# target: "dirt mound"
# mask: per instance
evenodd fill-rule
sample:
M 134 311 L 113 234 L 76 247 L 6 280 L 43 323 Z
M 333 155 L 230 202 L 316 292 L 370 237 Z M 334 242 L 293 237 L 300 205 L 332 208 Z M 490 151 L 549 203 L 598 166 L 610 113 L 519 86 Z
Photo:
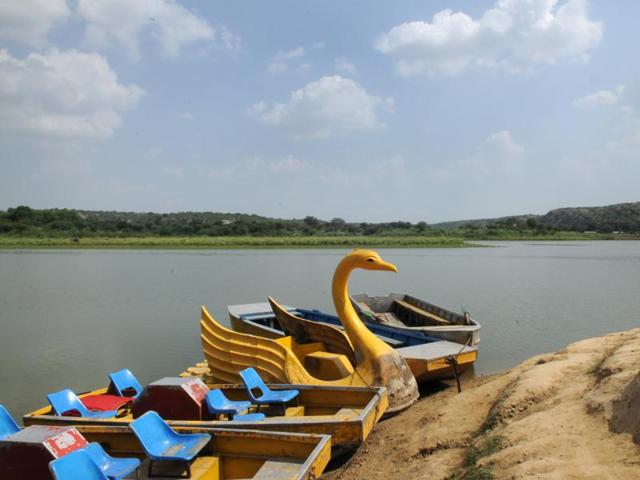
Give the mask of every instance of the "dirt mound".
M 636 444 L 640 438 L 640 329 L 577 342 L 559 352 L 535 357 L 500 375 L 465 381 L 463 393 L 458 395 L 453 387 L 428 395 L 407 411 L 379 424 L 362 449 L 345 465 L 324 477 L 333 480 L 406 478 L 411 479 L 465 479 L 469 480 L 496 479 L 640 479 L 640 450 Z

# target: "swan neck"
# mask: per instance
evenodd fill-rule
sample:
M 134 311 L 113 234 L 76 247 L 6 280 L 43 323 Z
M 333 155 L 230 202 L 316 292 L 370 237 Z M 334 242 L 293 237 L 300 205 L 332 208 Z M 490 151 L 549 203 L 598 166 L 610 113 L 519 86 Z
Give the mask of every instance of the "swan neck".
M 359 353 L 365 356 L 372 356 L 372 349 L 388 347 L 380 340 L 368 329 L 360 319 L 351 302 L 348 287 L 348 281 L 353 268 L 343 259 L 338 266 L 334 274 L 332 286 L 332 291 L 335 309 L 348 337 L 352 343 L 357 354 Z

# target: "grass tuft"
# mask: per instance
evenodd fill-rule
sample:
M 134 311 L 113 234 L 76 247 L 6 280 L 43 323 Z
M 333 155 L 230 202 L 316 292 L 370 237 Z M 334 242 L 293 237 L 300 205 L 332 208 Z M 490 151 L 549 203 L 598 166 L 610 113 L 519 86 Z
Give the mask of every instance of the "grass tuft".
M 470 447 L 466 453 L 465 464 L 468 467 L 474 466 L 480 459 L 491 455 L 502 449 L 506 444 L 506 439 L 500 435 L 494 435 L 475 445 Z
M 468 469 L 460 479 L 461 480 L 494 480 L 495 478 L 492 470 L 489 466 L 485 466 L 479 467 L 475 466 Z

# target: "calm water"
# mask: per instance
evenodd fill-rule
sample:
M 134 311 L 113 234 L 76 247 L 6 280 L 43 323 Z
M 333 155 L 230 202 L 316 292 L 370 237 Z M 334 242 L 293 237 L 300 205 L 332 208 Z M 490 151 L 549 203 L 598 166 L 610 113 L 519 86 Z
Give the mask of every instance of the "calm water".
M 333 270 L 345 250 L 149 251 L 130 250 L 38 251 L 0 251 L 0 399 L 16 416 L 46 403 L 45 393 L 66 387 L 81 391 L 106 384 L 107 373 L 128 366 L 144 382 L 176 373 L 202 358 L 199 341 L 199 305 L 205 303 L 219 320 L 227 322 L 226 304 L 263 301 L 269 293 L 284 303 L 332 310 L 330 283 Z M 488 373 L 505 369 L 534 354 L 553 351 L 574 340 L 640 325 L 640 242 L 579 242 L 573 243 L 515 242 L 494 244 L 500 248 L 464 249 L 380 249 L 382 257 L 398 265 L 400 274 L 384 272 L 357 272 L 352 276 L 351 291 L 373 293 L 406 292 L 458 311 L 465 306 L 483 326 L 477 372 Z

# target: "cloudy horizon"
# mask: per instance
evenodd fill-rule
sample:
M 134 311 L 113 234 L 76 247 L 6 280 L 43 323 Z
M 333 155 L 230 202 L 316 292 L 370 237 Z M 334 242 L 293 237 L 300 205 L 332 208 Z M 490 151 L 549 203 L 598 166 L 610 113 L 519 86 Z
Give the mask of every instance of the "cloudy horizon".
M 373 5 L 363 1 L 311 4 L 289 1 L 276 4 L 161 0 L 24 0 L 0 5 L 0 210 L 24 204 L 36 208 L 170 212 L 205 211 L 250 213 L 279 218 L 343 218 L 349 221 L 443 221 L 544 213 L 555 208 L 639 201 L 636 179 L 640 177 L 640 62 L 634 48 L 640 36 L 635 24 L 640 4 L 627 0 L 614 3 L 579 0 L 521 0 L 408 2 Z

